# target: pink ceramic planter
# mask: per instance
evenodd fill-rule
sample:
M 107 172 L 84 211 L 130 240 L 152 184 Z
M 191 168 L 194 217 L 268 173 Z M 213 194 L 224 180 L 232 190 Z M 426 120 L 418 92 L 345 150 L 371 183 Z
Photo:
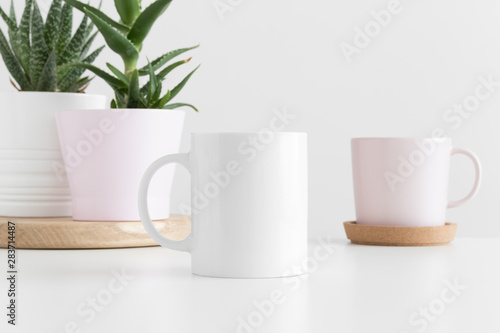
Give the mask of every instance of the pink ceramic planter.
M 140 220 L 137 205 L 137 195 L 141 177 L 149 165 L 157 159 L 167 154 L 178 153 L 185 115 L 184 111 L 163 110 L 117 109 L 115 110 L 86 110 L 64 111 L 57 114 L 57 128 L 73 201 L 73 219 L 92 221 L 131 221 Z M 168 218 L 170 197 L 175 165 L 162 168 L 153 181 L 148 194 L 151 216 L 155 220 Z

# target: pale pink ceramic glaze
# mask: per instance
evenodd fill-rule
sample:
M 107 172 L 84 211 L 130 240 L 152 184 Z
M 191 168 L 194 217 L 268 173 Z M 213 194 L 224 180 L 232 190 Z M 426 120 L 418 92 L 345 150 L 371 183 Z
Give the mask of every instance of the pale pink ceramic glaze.
M 137 205 L 137 194 L 141 178 L 148 166 L 157 159 L 168 154 L 178 153 L 185 115 L 184 111 L 161 110 L 119 109 L 117 110 L 92 110 L 64 111 L 57 114 L 57 121 L 59 136 L 73 201 L 73 219 L 93 221 L 98 220 L 105 221 L 109 220 L 113 221 L 140 220 Z M 148 195 L 151 215 L 154 220 L 169 218 L 169 203 L 175 165 L 169 165 L 158 172 L 151 185 Z
M 358 138 L 352 140 L 352 158 L 354 189 L 357 223 L 367 225 L 408 226 L 437 226 L 444 225 L 446 220 L 446 209 L 458 206 L 473 198 L 476 194 L 481 180 L 481 169 L 479 159 L 471 152 L 464 149 L 453 148 L 450 139 L 381 138 Z M 454 154 L 463 154 L 472 159 L 476 172 L 476 179 L 472 190 L 464 199 L 457 201 L 448 201 L 448 187 L 450 163 L 450 157 Z

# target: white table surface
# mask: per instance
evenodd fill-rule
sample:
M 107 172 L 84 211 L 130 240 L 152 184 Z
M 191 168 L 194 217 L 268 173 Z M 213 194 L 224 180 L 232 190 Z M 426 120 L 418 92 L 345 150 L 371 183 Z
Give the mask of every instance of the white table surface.
M 320 248 L 318 241 L 311 241 L 310 256 L 311 272 L 300 280 L 267 279 L 246 280 L 207 278 L 190 275 L 190 255 L 158 247 L 148 248 L 97 250 L 18 250 L 19 279 L 18 324 L 15 328 L 6 324 L 7 284 L 5 278 L 0 282 L 1 332 L 58 333 L 62 332 L 123 333 L 132 332 L 213 333 L 292 332 L 409 332 L 500 332 L 500 239 L 486 238 L 462 238 L 447 246 L 419 248 L 381 247 L 353 245 L 344 240 L 330 240 L 331 254 Z M 112 294 L 107 285 L 115 282 L 113 272 L 123 271 L 134 278 L 119 292 L 119 284 L 111 285 L 117 294 Z M 254 303 L 269 304 L 273 292 L 283 294 L 282 301 L 264 316 Z M 93 310 L 85 303 L 98 295 L 105 305 Z M 434 307 L 428 319 L 418 314 L 419 308 Z M 6 250 L 0 250 L 0 267 L 6 272 Z M 446 285 L 455 282 L 466 287 L 454 292 Z M 239 327 L 238 317 L 254 326 Z M 418 322 L 412 325 L 409 318 L 413 315 Z

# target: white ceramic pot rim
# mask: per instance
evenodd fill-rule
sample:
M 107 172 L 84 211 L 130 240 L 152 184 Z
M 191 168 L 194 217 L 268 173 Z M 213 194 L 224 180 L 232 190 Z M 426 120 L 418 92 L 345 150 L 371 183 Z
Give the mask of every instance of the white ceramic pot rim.
M 258 135 L 262 133 L 260 132 L 195 132 L 190 135 L 193 136 L 229 136 L 248 135 Z M 302 136 L 308 134 L 305 132 L 273 132 L 273 135 L 279 135 L 277 136 L 286 135 L 298 135 Z
M 54 97 L 59 95 L 62 96 L 66 96 L 71 95 L 85 98 L 86 97 L 99 97 L 103 96 L 107 96 L 103 94 L 91 94 L 85 93 L 63 92 L 55 92 L 33 91 L 13 91 L 11 92 L 0 92 L 0 96 L 9 95 L 23 95 L 42 96 L 53 95 Z
M 71 113 L 82 112 L 86 113 L 93 112 L 97 113 L 100 112 L 106 113 L 127 110 L 131 112 L 138 113 L 161 113 L 165 114 L 174 113 L 186 113 L 186 111 L 179 110 L 157 109 L 149 109 L 129 108 L 131 109 L 125 108 L 120 108 L 112 109 L 108 108 L 110 109 L 86 109 L 84 110 L 76 109 L 60 111 L 58 113 L 62 114 L 67 113 Z

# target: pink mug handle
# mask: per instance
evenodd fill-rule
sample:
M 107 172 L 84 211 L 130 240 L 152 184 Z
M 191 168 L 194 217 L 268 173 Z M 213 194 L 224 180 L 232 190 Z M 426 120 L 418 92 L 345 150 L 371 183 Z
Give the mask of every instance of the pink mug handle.
M 481 168 L 481 164 L 479 158 L 471 151 L 466 149 L 458 148 L 453 148 L 451 154 L 452 155 L 458 154 L 462 154 L 470 158 L 474 164 L 476 177 L 474 185 L 472 189 L 468 195 L 461 200 L 453 201 L 448 202 L 447 208 L 452 208 L 457 207 L 467 202 L 475 197 L 479 189 L 481 182 L 482 175 Z

